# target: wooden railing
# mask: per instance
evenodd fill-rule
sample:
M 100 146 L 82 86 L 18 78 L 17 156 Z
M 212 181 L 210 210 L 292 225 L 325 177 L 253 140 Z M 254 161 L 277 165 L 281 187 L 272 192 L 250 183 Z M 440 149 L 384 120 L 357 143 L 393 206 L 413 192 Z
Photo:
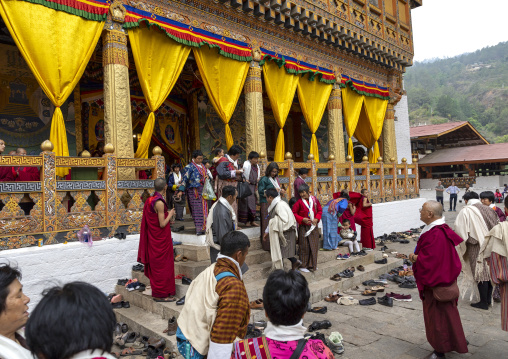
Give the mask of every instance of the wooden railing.
M 0 182 L 0 250 L 73 241 L 77 241 L 77 233 L 85 225 L 89 226 L 95 238 L 113 237 L 118 233 L 132 234 L 139 233 L 144 201 L 154 192 L 153 179 L 165 177 L 165 164 L 161 149 L 156 146 L 152 159 L 117 158 L 112 145 L 105 145 L 106 154 L 101 158 L 81 157 L 58 157 L 52 152 L 53 146 L 48 140 L 41 147 L 43 151 L 39 156 L 0 156 L 0 166 L 15 167 L 40 167 L 40 181 L 30 182 Z M 313 194 L 325 205 L 332 198 L 334 193 L 344 189 L 358 192 L 363 188 L 368 188 L 372 203 L 378 203 L 418 197 L 418 171 L 417 164 L 408 165 L 404 159 L 402 163 L 383 163 L 381 158 L 377 164 L 347 162 L 338 164 L 333 157 L 327 162 L 316 163 L 311 155 L 306 163 L 292 162 L 291 155 L 287 153 L 286 160 L 278 164 L 283 173 L 280 177 L 281 186 L 286 190 L 288 199 L 294 196 L 293 184 L 296 177 L 296 171 L 301 168 L 309 168 L 308 183 Z M 77 173 L 79 168 L 88 168 L 93 177 L 83 180 L 61 180 L 55 175 L 58 167 L 69 167 Z M 134 170 L 152 169 L 152 178 L 147 180 L 134 180 Z M 262 174 L 268 163 L 265 158 L 261 158 Z
M 299 168 L 308 168 L 309 172 L 306 182 L 309 186 L 313 195 L 317 197 L 323 205 L 333 198 L 333 193 L 339 192 L 343 189 L 358 192 L 365 188 L 369 191 L 369 197 L 372 203 L 380 203 L 415 198 L 419 196 L 418 166 L 416 162 L 407 165 L 407 160 L 403 157 L 401 165 L 394 162 L 387 164 L 383 162 L 382 158 L 378 158 L 378 163 L 370 164 L 365 156 L 362 163 L 353 163 L 349 155 L 346 163 L 337 163 L 333 155 L 327 162 L 315 163 L 313 155 L 309 155 L 309 161 L 302 163 L 293 162 L 291 153 L 287 153 L 285 162 L 277 162 L 283 174 L 279 178 L 281 185 L 286 191 L 287 200 L 294 196 L 294 182 Z M 261 158 L 262 172 L 268 163 L 265 158 Z
M 105 145 L 105 154 L 102 158 L 94 157 L 58 157 L 52 152 L 53 146 L 49 141 L 45 141 L 41 147 L 43 151 L 39 156 L 0 156 L 0 166 L 15 167 L 40 167 L 40 182 L 0 182 L 0 249 L 8 249 L 39 245 L 44 245 L 77 240 L 76 232 L 88 225 L 96 238 L 112 237 L 119 231 L 126 233 L 135 233 L 139 232 L 144 200 L 154 192 L 153 179 L 165 177 L 165 164 L 161 149 L 156 146 L 152 159 L 117 158 L 112 145 Z M 88 180 L 57 180 L 56 171 L 57 167 L 84 168 L 92 168 L 92 177 Z M 130 174 L 129 178 L 134 178 L 135 169 L 152 169 L 152 179 L 144 180 L 122 180 L 121 172 Z M 93 168 L 97 169 L 97 178 L 93 176 Z M 101 169 L 103 175 L 98 180 Z

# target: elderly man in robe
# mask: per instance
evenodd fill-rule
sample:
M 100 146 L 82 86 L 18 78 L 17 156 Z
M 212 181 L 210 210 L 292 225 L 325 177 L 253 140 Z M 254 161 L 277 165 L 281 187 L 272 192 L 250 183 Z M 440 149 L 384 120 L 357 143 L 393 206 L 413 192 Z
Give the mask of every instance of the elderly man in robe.
M 145 201 L 140 233 L 140 240 L 137 260 L 144 264 L 144 274 L 149 278 L 152 291 L 152 296 L 155 302 L 171 302 L 176 300 L 174 297 L 176 291 L 174 269 L 174 260 L 173 245 L 170 226 L 169 222 L 175 214 L 175 209 L 168 210 L 167 204 L 163 196 L 166 192 L 166 183 L 164 179 L 159 178 L 154 181 L 155 194 Z
M 410 254 L 409 258 L 413 263 L 414 274 L 422 303 L 427 340 L 434 350 L 426 359 L 444 358 L 447 352 L 455 351 L 459 353 L 467 353 L 468 349 L 457 305 L 459 295 L 456 282 L 462 268 L 458 253 L 455 248 L 463 241 L 445 222 L 443 215 L 443 207 L 438 201 L 427 201 L 420 210 L 420 218 L 426 225 L 422 231 L 414 254 Z M 446 291 L 448 295 L 443 295 L 441 291 Z
M 263 236 L 263 241 L 269 241 L 270 245 L 270 251 L 272 259 L 272 269 L 283 269 L 283 258 L 289 259 L 292 264 L 292 269 L 295 270 L 301 265 L 301 261 L 296 258 L 296 220 L 292 211 L 288 204 L 282 200 L 277 190 L 273 188 L 269 188 L 265 193 L 269 207 L 268 206 L 269 220 L 268 225 Z
M 481 248 L 478 260 L 479 261 L 478 265 L 481 265 L 484 260 L 489 264 L 492 282 L 498 286 L 500 290 L 501 312 L 501 326 L 503 331 L 508 331 L 508 221 L 503 221 L 492 228 L 492 229 L 485 238 L 484 242 Z M 505 209 L 508 208 L 508 197 L 504 199 Z
M 466 192 L 463 198 L 467 205 L 458 213 L 455 223 L 455 229 L 457 233 L 465 241 L 457 248 L 463 265 L 464 277 L 460 287 L 463 297 L 470 288 L 472 290 L 471 299 L 476 291 L 474 287 L 477 285 L 480 298 L 479 303 L 472 303 L 471 306 L 475 308 L 487 310 L 492 301 L 492 297 L 493 287 L 490 280 L 490 269 L 486 262 L 477 263 L 479 253 L 485 237 L 494 226 L 499 223 L 498 215 L 490 207 L 485 205 L 480 202 L 479 195 L 475 192 Z

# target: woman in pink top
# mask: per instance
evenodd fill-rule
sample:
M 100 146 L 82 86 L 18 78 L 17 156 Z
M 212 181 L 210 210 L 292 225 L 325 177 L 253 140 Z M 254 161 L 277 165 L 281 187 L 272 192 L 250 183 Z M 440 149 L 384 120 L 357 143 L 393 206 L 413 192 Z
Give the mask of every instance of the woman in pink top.
M 263 359 L 274 358 L 281 359 L 289 359 L 297 347 L 299 340 L 303 339 L 307 329 L 303 324 L 303 317 L 307 309 L 310 293 L 306 279 L 302 274 L 296 271 L 290 271 L 276 270 L 270 274 L 264 287 L 263 298 L 265 313 L 269 321 L 262 337 L 239 341 L 234 344 L 234 349 L 231 359 L 238 359 L 250 358 Z M 310 339 L 305 342 L 305 346 L 299 358 L 314 359 L 334 359 L 334 354 L 320 339 Z

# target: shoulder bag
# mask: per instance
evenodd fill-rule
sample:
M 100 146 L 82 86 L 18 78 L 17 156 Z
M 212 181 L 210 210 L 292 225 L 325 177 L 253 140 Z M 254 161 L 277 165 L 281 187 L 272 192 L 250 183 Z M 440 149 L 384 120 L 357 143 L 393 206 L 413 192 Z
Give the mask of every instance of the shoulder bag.
M 446 287 L 433 287 L 432 289 L 434 298 L 438 301 L 441 302 L 447 302 L 455 300 L 459 298 L 460 294 L 459 288 L 456 281 L 451 285 Z

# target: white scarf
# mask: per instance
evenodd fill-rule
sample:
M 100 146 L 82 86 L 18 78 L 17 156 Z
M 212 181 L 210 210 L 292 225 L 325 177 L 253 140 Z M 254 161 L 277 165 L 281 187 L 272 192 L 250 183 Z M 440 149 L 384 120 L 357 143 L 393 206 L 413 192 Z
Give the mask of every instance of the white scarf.
M 277 181 L 277 180 L 270 176 L 268 177 L 272 184 L 275 188 L 276 189 L 279 191 L 280 191 L 280 186 Z
M 33 358 L 29 350 L 26 349 L 16 342 L 0 334 L 0 358 L 5 359 L 31 359 Z M 19 330 L 18 334 L 22 335 Z
M 305 205 L 309 210 L 309 218 L 312 220 L 310 221 L 314 220 L 315 215 L 314 212 L 314 202 L 313 197 L 311 194 L 309 197 L 309 201 L 307 204 L 307 201 L 302 198 L 302 200 Z M 316 227 L 314 224 L 312 224 L 310 229 L 305 233 L 305 237 L 308 237 Z
M 201 168 L 203 168 L 202 164 L 200 164 L 196 163 L 194 159 L 191 161 L 197 166 Z
M 444 216 L 439 219 L 436 220 L 425 226 L 420 234 L 420 236 L 431 229 L 436 226 L 445 224 L 445 218 Z
M 206 222 L 205 243 L 209 246 L 215 249 L 220 251 L 220 245 L 213 241 L 213 232 L 212 228 L 213 222 L 213 213 L 217 204 L 220 202 L 231 212 L 235 228 L 237 228 L 236 215 L 235 211 L 232 208 L 228 201 L 224 197 L 220 197 L 218 201 L 215 202 L 209 210 Z
M 249 160 L 248 160 L 243 163 L 243 168 L 244 172 L 243 174 L 244 178 L 248 181 L 250 177 L 250 173 L 251 171 L 252 165 Z M 256 166 L 258 170 L 258 174 L 257 178 L 259 181 L 260 175 L 260 170 L 259 165 L 256 165 Z
M 282 197 L 279 196 L 275 197 L 272 201 L 272 202 L 269 206 L 267 212 L 270 213 L 271 211 L 277 204 L 281 199 L 281 198 Z
M 174 172 L 173 171 L 173 176 L 175 184 L 175 185 L 179 185 L 181 181 L 182 175 L 181 177 L 181 172 L 176 173 Z
M 303 320 L 295 325 L 289 326 L 280 326 L 274 325 L 269 321 L 267 322 L 267 326 L 264 332 L 266 337 L 276 341 L 293 341 L 298 340 L 303 338 L 307 328 L 303 326 Z
M 235 223 L 235 228 L 236 226 L 236 215 L 235 211 L 226 198 L 222 197 L 220 197 L 219 200 L 231 213 L 233 222 Z
M 232 159 L 227 153 L 226 155 L 226 159 L 227 157 L 228 161 L 232 163 L 237 170 L 238 168 L 238 160 L 234 161 Z

